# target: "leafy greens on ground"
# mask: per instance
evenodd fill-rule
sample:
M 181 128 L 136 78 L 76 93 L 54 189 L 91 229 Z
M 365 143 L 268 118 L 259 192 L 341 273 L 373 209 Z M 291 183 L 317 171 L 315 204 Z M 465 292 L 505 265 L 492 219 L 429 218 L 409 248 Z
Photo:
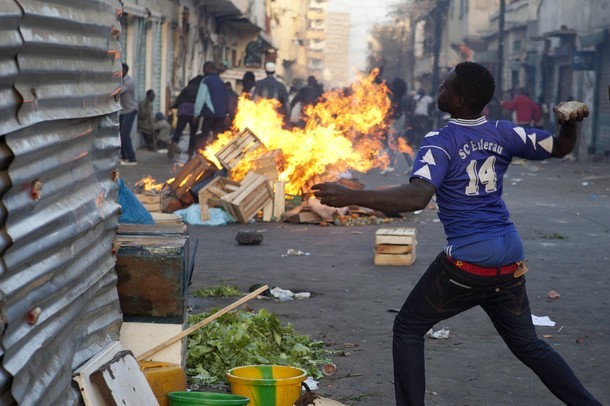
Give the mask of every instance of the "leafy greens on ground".
M 277 316 L 264 309 L 257 312 L 235 311 L 226 314 L 190 334 L 187 346 L 187 373 L 193 383 L 207 385 L 220 381 L 226 381 L 225 373 L 231 368 L 248 365 L 286 365 L 304 369 L 308 375 L 317 378 L 322 377 L 319 366 L 332 362 L 326 357 L 332 352 L 325 348 L 323 341 L 312 341 L 308 336 L 295 333 L 291 324 L 282 326 Z M 193 325 L 215 313 L 215 308 L 209 313 L 203 313 L 189 316 L 189 324 Z

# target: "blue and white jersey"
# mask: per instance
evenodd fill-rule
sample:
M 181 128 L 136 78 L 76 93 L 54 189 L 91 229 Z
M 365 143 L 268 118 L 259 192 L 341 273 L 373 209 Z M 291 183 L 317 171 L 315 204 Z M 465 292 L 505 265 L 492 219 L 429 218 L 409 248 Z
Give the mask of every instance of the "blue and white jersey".
M 448 243 L 446 252 L 453 257 L 478 264 L 497 266 L 523 259 L 524 254 L 519 240 L 515 252 L 508 254 L 509 258 L 498 256 L 507 256 L 504 252 L 489 252 L 484 259 L 467 246 L 476 247 L 477 243 L 510 234 L 518 238 L 514 225 L 509 219 L 509 213 L 502 199 L 503 177 L 513 157 L 518 157 L 531 160 L 542 160 L 550 157 L 554 143 L 553 135 L 543 130 L 520 127 L 509 121 L 487 121 L 485 117 L 473 120 L 450 119 L 446 126 L 425 136 L 416 158 L 411 177 L 420 178 L 436 186 L 436 200 L 439 210 L 438 215 L 444 227 Z M 479 244 L 477 251 L 494 248 Z M 451 253 L 462 250 L 462 257 Z

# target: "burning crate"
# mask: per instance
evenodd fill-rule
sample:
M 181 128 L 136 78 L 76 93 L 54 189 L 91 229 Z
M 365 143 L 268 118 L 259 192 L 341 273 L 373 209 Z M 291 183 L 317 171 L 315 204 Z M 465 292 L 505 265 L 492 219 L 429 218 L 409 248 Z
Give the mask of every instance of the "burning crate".
M 375 235 L 375 248 L 374 265 L 412 265 L 416 258 L 416 253 L 415 249 L 416 243 L 416 228 L 378 229 Z
M 246 153 L 255 149 L 263 145 L 256 135 L 250 130 L 247 128 L 235 137 L 226 145 L 215 154 L 222 167 L 229 171 L 234 168 Z
M 220 198 L 220 202 L 224 210 L 228 212 L 234 218 L 241 223 L 246 223 L 252 218 L 272 200 L 274 195 L 269 180 L 264 176 L 253 172 L 249 172 L 241 182 L 240 187 L 235 191 L 225 195 Z
M 195 155 L 192 159 L 187 162 L 181 169 L 174 180 L 169 185 L 171 190 L 175 195 L 176 198 L 184 202 L 190 203 L 190 199 L 188 198 L 191 187 L 196 183 L 213 175 L 217 170 L 214 164 L 208 161 L 202 155 Z
M 276 150 L 269 151 L 259 156 L 252 161 L 252 170 L 255 172 L 265 176 L 271 181 L 275 181 L 279 180 L 279 175 L 284 169 L 284 157 L 281 149 L 274 149 Z
M 198 199 L 200 208 L 201 220 L 209 220 L 209 207 L 218 206 L 222 205 L 220 199 L 227 194 L 237 191 L 241 184 L 228 178 L 221 177 L 217 177 L 212 180 L 209 183 L 199 190 L 198 195 Z

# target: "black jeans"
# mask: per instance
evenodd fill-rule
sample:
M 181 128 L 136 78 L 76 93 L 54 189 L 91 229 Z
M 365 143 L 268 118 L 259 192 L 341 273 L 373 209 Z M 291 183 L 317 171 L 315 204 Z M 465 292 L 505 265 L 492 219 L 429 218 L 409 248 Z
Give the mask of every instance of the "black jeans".
M 176 127 L 172 137 L 171 142 L 178 144 L 180 140 L 183 131 L 188 123 L 189 126 L 190 138 L 194 138 L 197 130 L 197 123 L 194 117 L 192 116 L 178 115 L 177 120 Z
M 445 254 L 441 253 L 430 266 L 411 292 L 395 320 L 393 331 L 393 355 L 396 401 L 398 406 L 409 405 L 424 405 L 425 385 L 424 335 L 437 323 L 476 306 L 481 306 L 490 318 L 494 326 L 513 354 L 535 372 L 549 390 L 558 398 L 569 405 L 601 405 L 582 385 L 562 357 L 545 342 L 537 337 L 531 316 L 525 285 L 525 277 L 514 278 L 511 274 L 497 277 L 486 277 L 469 274 L 455 267 L 446 259 Z
M 194 137 L 190 137 L 188 150 L 189 156 L 192 156 L 200 150 L 205 148 L 206 144 L 214 141 L 217 134 L 224 130 L 224 117 L 201 117 L 200 120 L 203 120 L 201 126 L 201 131 L 196 133 Z

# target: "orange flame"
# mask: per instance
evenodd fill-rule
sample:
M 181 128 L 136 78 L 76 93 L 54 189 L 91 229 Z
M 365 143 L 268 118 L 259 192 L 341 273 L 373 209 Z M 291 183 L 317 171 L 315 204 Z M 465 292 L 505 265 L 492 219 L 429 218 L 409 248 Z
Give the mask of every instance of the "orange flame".
M 367 76 L 360 75 L 357 81 L 348 88 L 326 92 L 315 106 L 308 106 L 305 111 L 305 128 L 284 128 L 282 117 L 275 111 L 279 104 L 274 100 L 260 100 L 256 102 L 244 97 L 239 98 L 238 109 L 233 125 L 234 132 L 227 132 L 220 134 L 215 142 L 200 153 L 213 162 L 218 163 L 214 154 L 231 141 L 235 134 L 249 128 L 260 140 L 265 148 L 259 148 L 246 154 L 231 172 L 231 178 L 240 181 L 251 168 L 253 161 L 266 151 L 277 149 L 283 151 L 284 167 L 279 179 L 286 181 L 286 193 L 298 194 L 304 185 L 317 177 L 323 180 L 334 180 L 343 172 L 351 169 L 362 172 L 375 168 L 385 168 L 390 160 L 385 150 L 384 140 L 389 126 L 387 119 L 391 106 L 388 96 L 388 89 L 385 83 L 375 83 L 376 71 Z M 402 149 L 409 146 L 403 140 Z
M 135 183 L 134 187 L 138 191 L 143 192 L 156 193 L 160 193 L 163 189 L 166 183 L 156 183 L 156 180 L 150 176 L 146 176 Z

